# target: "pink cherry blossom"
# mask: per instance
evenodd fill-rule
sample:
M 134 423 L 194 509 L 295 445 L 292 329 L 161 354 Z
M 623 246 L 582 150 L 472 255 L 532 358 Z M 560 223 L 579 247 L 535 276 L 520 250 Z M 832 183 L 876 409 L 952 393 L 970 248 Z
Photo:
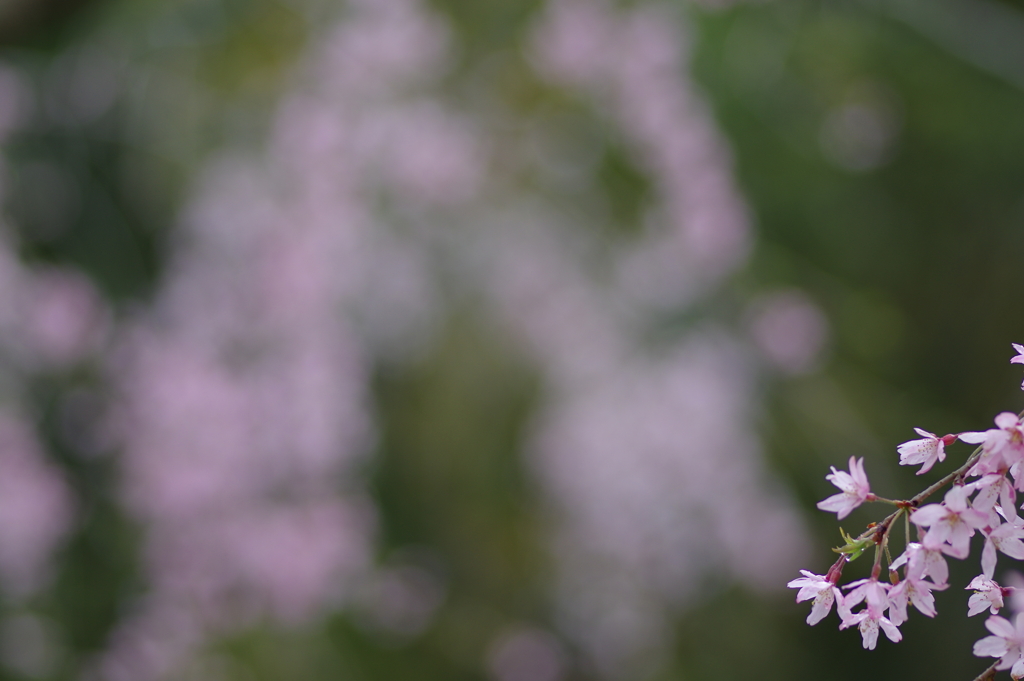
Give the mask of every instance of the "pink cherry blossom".
M 863 468 L 863 457 L 858 461 L 852 456 L 849 461 L 850 472 L 838 471 L 831 466 L 832 473 L 826 476 L 827 480 L 840 489 L 841 493 L 832 496 L 818 503 L 817 508 L 829 512 L 837 512 L 837 520 L 842 520 L 853 510 L 863 503 L 873 497 L 870 490 L 869 483 Z
M 1001 657 L 996 667 L 999 671 L 1012 667 L 1011 675 L 1014 680 L 1024 677 L 1024 614 L 1018 614 L 1014 624 L 999 616 L 990 617 L 985 624 L 986 628 L 993 634 L 976 642 L 973 651 L 975 656 L 984 657 Z
M 960 440 L 972 444 L 982 444 L 984 452 L 969 474 L 973 476 L 1006 471 L 1024 458 L 1024 431 L 1017 415 L 1010 412 L 1002 412 L 995 417 L 996 428 L 978 432 L 965 432 L 959 434 Z M 1017 489 L 1021 491 L 1022 480 L 1017 478 Z
M 909 576 L 891 588 L 889 594 L 890 618 L 894 625 L 899 626 L 907 620 L 907 605 L 909 600 L 921 613 L 929 617 L 934 617 L 936 613 L 934 597 L 930 591 L 935 590 L 944 590 L 948 585 L 939 586 L 924 580 L 919 576 Z
M 786 585 L 790 588 L 800 588 L 795 601 L 802 602 L 807 600 L 814 599 L 811 612 L 806 620 L 808 624 L 814 625 L 821 621 L 830 611 L 834 602 L 843 603 L 843 597 L 836 585 L 825 576 L 817 575 L 805 570 L 799 570 L 804 577 L 793 580 Z
M 969 486 L 979 492 L 973 499 L 972 506 L 979 511 L 990 513 L 994 507 L 997 499 L 1000 503 L 1000 509 L 1003 516 L 1012 522 L 1017 519 L 1015 499 L 1016 493 L 1013 486 L 1003 473 L 989 473 Z
M 890 606 L 888 592 L 892 585 L 880 582 L 875 577 L 847 584 L 844 588 L 853 589 L 838 605 L 837 609 L 842 619 L 840 630 L 856 625 L 862 633 L 864 649 L 874 649 L 879 627 L 883 629 L 888 637 L 894 642 L 901 640 L 901 634 L 892 621 L 884 617 L 884 612 Z M 862 601 L 866 601 L 866 608 L 858 613 L 853 613 L 851 609 Z
M 944 583 L 936 584 L 924 580 L 927 565 L 923 560 L 910 560 L 904 570 L 905 578 L 889 589 L 889 608 L 890 618 L 897 627 L 907 620 L 907 604 L 909 600 L 921 613 L 929 617 L 934 617 L 936 613 L 932 590 L 945 590 L 948 585 Z M 897 567 L 895 560 L 891 569 Z
M 968 615 L 970 617 L 989 609 L 991 614 L 995 615 L 1004 605 L 1002 587 L 986 575 L 978 575 L 964 589 L 976 591 L 970 596 L 968 604 L 969 608 Z
M 920 543 L 916 542 L 909 543 L 905 551 L 891 564 L 890 569 L 894 570 L 906 563 L 910 573 L 930 577 L 937 586 L 945 587 L 948 579 L 948 567 L 943 554 L 949 551 L 949 546 L 933 538 L 929 538 L 927 534 Z
M 855 581 L 846 585 L 844 589 L 853 589 L 844 599 L 842 605 L 848 611 L 861 602 L 866 600 L 868 607 L 874 607 L 883 611 L 889 607 L 888 592 L 892 585 L 881 582 L 874 578 Z
M 923 474 L 930 470 L 936 462 L 945 460 L 945 445 L 950 444 L 956 440 L 956 435 L 950 435 L 939 437 L 932 433 L 916 427 L 914 429 L 923 439 L 913 440 L 903 443 L 896 448 L 900 456 L 900 465 L 914 465 L 923 464 L 917 475 Z
M 899 642 L 903 637 L 895 624 L 883 615 L 883 610 L 869 604 L 866 609 L 858 613 L 854 614 L 847 611 L 839 629 L 844 629 L 856 625 L 862 634 L 863 647 L 870 650 L 875 648 L 877 640 L 879 627 L 883 630 L 887 637 L 893 642 Z
M 983 530 L 985 541 L 981 559 L 984 576 L 992 578 L 996 564 L 996 551 L 998 550 L 1013 558 L 1024 559 L 1024 543 L 1020 542 L 1024 535 L 1024 529 L 1011 523 L 1003 523 L 997 528 L 989 532 Z
M 910 521 L 920 526 L 931 528 L 926 536 L 936 542 L 948 542 L 950 549 L 945 552 L 958 558 L 965 558 L 969 552 L 969 541 L 975 530 L 987 526 L 989 519 L 987 514 L 968 506 L 967 496 L 971 489 L 963 486 L 954 486 L 947 493 L 942 504 L 929 504 L 913 512 L 910 517 Z

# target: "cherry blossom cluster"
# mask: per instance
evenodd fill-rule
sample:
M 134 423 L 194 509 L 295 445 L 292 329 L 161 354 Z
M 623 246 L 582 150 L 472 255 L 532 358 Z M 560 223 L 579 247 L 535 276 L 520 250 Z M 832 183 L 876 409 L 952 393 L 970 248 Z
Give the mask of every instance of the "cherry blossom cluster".
M 946 448 L 958 441 L 978 446 L 959 467 L 908 500 L 883 499 L 871 491 L 862 458 L 850 457 L 848 472 L 834 469 L 826 478 L 841 491 L 817 504 L 818 508 L 844 518 L 865 502 L 883 502 L 897 509 L 856 537 L 841 531 L 845 544 L 833 550 L 841 556 L 823 576 L 801 569 L 802 577 L 789 582 L 788 587 L 798 589 L 796 601 L 813 601 L 807 624 L 815 625 L 826 617 L 834 605 L 840 618 L 840 629 L 855 627 L 861 632 L 864 649 L 875 649 L 880 629 L 893 643 L 903 639 L 899 628 L 908 618 L 908 604 L 929 618 L 936 615 L 934 592 L 949 588 L 947 558 L 968 559 L 972 537 L 978 534 L 984 539 L 980 559 L 981 572 L 965 588 L 974 592 L 968 602 L 968 617 L 989 611 L 986 627 L 992 634 L 974 644 L 975 656 L 998 658 L 978 679 L 992 679 L 997 671 L 1009 669 L 1014 680 L 1024 678 L 1024 612 L 1013 623 L 997 614 L 1016 588 L 998 584 L 994 579 L 999 552 L 1017 561 L 1024 558 L 1024 521 L 1018 513 L 1016 494 L 1024 491 L 1024 416 L 1004 411 L 995 417 L 995 428 L 940 436 L 915 427 L 919 437 L 897 447 L 901 465 L 919 465 L 918 475 L 924 474 L 946 459 Z M 869 577 L 840 586 L 843 568 L 873 546 L 875 559 Z M 893 560 L 890 545 L 892 529 L 902 523 L 907 537 L 904 551 Z M 941 503 L 921 504 L 930 496 L 949 486 Z M 1010 362 L 1024 365 L 1024 345 L 1012 344 L 1018 354 Z M 883 579 L 883 557 L 887 564 L 888 579 Z M 916 527 L 916 542 L 910 527 Z

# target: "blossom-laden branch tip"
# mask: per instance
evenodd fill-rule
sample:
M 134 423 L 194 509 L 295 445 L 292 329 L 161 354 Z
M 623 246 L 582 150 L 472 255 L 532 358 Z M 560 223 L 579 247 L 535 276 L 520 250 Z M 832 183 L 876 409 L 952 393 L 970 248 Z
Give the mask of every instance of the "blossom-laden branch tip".
M 928 617 L 936 616 L 934 592 L 948 588 L 949 571 L 945 557 L 968 558 L 972 536 L 980 532 L 984 539 L 981 554 L 981 573 L 969 583 L 968 617 L 990 611 L 985 625 L 991 634 L 975 643 L 975 656 L 999 658 L 974 681 L 990 681 L 997 671 L 1009 669 L 1014 680 L 1024 679 L 1024 612 L 1012 622 L 997 615 L 1009 597 L 1019 598 L 1014 587 L 1004 587 L 993 581 L 999 552 L 1015 560 L 1024 560 L 1024 521 L 1018 511 L 1017 492 L 1024 492 L 1024 413 L 1002 412 L 995 417 L 995 428 L 940 436 L 917 427 L 913 429 L 920 437 L 897 446 L 901 465 L 920 465 L 919 476 L 946 459 L 946 449 L 958 440 L 978 446 L 959 467 L 906 500 L 888 500 L 872 493 L 864 468 L 864 458 L 849 457 L 849 472 L 832 468 L 826 479 L 840 491 L 816 504 L 820 510 L 836 513 L 840 521 L 866 501 L 886 502 L 897 509 L 855 537 L 839 528 L 845 544 L 833 550 L 842 555 L 824 576 L 801 569 L 802 578 L 790 581 L 787 586 L 798 589 L 797 602 L 814 600 L 807 622 L 813 625 L 823 620 L 835 604 L 842 629 L 858 627 L 866 650 L 875 648 L 880 630 L 894 643 L 903 639 L 899 627 L 907 621 L 909 605 Z M 842 568 L 873 547 L 874 557 L 870 577 L 839 587 Z M 906 550 L 894 560 L 889 553 L 893 526 L 901 519 L 906 525 Z M 942 502 L 922 505 L 931 495 L 948 487 Z M 1024 365 L 1024 345 L 1012 344 L 1018 354 L 1010 362 Z M 883 559 L 888 562 L 889 581 L 882 581 Z M 911 540 L 911 524 L 917 526 L 918 541 Z

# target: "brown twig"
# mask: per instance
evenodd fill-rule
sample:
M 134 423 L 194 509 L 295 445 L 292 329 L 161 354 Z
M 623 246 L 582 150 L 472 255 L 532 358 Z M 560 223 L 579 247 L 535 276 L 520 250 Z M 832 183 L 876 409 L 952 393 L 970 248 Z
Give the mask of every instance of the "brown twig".
M 995 678 L 996 672 L 996 668 L 1000 661 L 1001 660 L 997 660 L 989 667 L 972 681 L 990 681 Z

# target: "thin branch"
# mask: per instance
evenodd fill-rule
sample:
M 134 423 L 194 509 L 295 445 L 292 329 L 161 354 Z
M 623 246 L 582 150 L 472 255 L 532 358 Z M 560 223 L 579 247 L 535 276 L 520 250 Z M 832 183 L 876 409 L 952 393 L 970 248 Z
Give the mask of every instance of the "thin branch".
M 941 489 L 958 478 L 966 474 L 977 461 L 983 450 L 983 446 L 978 446 L 963 465 L 923 490 L 910 499 L 903 502 L 898 502 L 900 508 L 888 516 L 876 525 L 860 535 L 860 539 L 866 538 L 873 533 L 887 533 L 891 524 L 900 514 L 917 508 L 921 502 L 937 491 Z
M 995 678 L 996 672 L 996 668 L 1000 661 L 1001 660 L 996 660 L 994 663 L 972 681 L 990 681 Z

